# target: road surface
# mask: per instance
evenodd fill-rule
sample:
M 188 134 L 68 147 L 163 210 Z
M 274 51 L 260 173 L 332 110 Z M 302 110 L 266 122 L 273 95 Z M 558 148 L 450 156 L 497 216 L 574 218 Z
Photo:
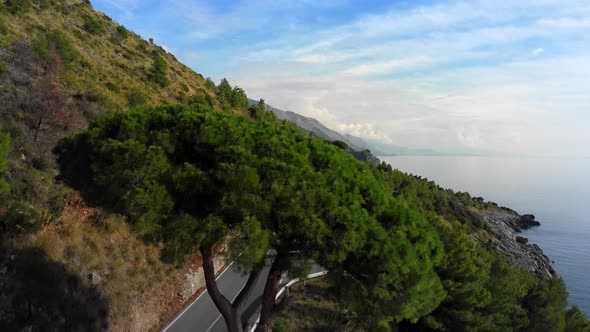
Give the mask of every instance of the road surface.
M 206 289 L 199 297 L 162 330 L 162 332 L 227 332 L 224 320 L 211 299 Z M 249 274 L 242 274 L 237 265 L 232 263 L 228 268 L 217 277 L 217 284 L 220 292 L 233 301 L 237 296 L 247 281 Z M 258 278 L 255 283 L 255 287 L 250 296 L 246 301 L 246 305 L 242 317 L 247 318 L 251 326 L 256 321 L 259 316 L 261 305 L 261 298 L 268 273 L 270 269 L 270 264 L 267 264 Z M 322 268 L 316 264 L 313 264 L 311 273 L 322 271 Z M 287 278 L 283 278 L 281 285 L 282 286 L 291 280 Z

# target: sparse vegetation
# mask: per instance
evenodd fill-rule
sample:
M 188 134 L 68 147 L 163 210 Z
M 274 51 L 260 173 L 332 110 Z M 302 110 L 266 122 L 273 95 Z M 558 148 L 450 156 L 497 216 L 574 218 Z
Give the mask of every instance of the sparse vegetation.
M 280 331 L 320 328 L 328 330 L 414 330 L 533 331 L 548 327 L 557 331 L 588 331 L 588 319 L 575 307 L 566 311 L 566 293 L 561 279 L 546 280 L 508 266 L 502 259 L 473 241 L 469 232 L 485 232 L 485 224 L 473 211 L 493 204 L 465 193 L 442 189 L 432 181 L 393 170 L 390 165 L 369 166 L 356 161 L 342 151 L 346 146 L 339 143 L 330 144 L 301 133 L 295 126 L 279 122 L 266 108 L 263 100 L 249 108 L 246 92 L 224 79 L 218 85 L 187 69 L 170 55 L 78 1 L 52 0 L 5 0 L 0 15 L 0 31 L 3 35 L 0 68 L 0 117 L 3 126 L 0 141 L 0 265 L 7 268 L 0 279 L 12 300 L 31 295 L 31 301 L 0 307 L 0 311 L 14 314 L 8 330 L 29 328 L 64 330 L 130 330 L 127 319 L 149 290 L 162 285 L 177 271 L 171 261 L 181 266 L 198 250 L 209 260 L 213 246 L 230 237 L 228 256 L 255 272 L 266 249 L 275 248 L 281 258 L 270 279 L 284 272 L 303 273 L 306 259 L 315 259 L 335 273 L 327 278 L 294 288 L 294 307 L 277 318 L 281 307 L 266 300 L 262 322 Z M 80 193 L 57 180 L 56 160 L 49 152 L 58 140 L 74 131 L 82 133 L 63 141 L 58 150 L 61 176 Z M 179 102 L 189 104 L 154 108 L 154 104 Z M 16 264 L 6 258 L 16 253 Z M 143 107 L 122 113 L 125 108 Z
M 104 32 L 105 26 L 105 24 L 98 18 L 94 16 L 90 15 L 86 15 L 85 17 L 84 15 L 84 29 L 90 33 L 95 35 Z
M 163 58 L 159 54 L 155 54 L 153 59 L 153 63 L 151 69 L 150 67 L 149 76 L 150 80 L 157 84 L 161 87 L 166 87 L 169 83 L 167 74 L 168 68 L 167 64 Z
M 21 16 L 28 12 L 32 7 L 32 3 L 31 0 L 6 0 L 4 4 L 10 13 Z

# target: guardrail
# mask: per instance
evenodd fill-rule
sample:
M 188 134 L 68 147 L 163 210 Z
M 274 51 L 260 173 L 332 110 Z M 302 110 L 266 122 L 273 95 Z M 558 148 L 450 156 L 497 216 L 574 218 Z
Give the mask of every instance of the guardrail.
M 297 278 L 290 281 L 286 284 L 278 291 L 276 297 L 275 295 L 275 300 L 277 300 L 288 288 L 297 283 L 303 281 L 298 278 Z M 306 276 L 305 280 L 308 280 L 321 277 L 326 275 L 329 272 L 326 270 L 310 274 Z M 260 314 L 259 314 L 257 319 L 249 331 L 250 332 L 254 332 L 257 327 L 260 320 Z

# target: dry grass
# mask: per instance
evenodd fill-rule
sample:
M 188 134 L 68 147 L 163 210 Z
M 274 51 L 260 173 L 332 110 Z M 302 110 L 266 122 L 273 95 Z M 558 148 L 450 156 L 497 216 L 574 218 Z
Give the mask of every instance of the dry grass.
M 131 228 L 120 216 L 114 215 L 101 216 L 98 212 L 88 215 L 88 209 L 69 206 L 64 212 L 59 222 L 52 227 L 43 229 L 37 233 L 18 240 L 16 244 L 18 248 L 39 248 L 45 252 L 49 258 L 64 265 L 68 271 L 79 276 L 88 288 L 92 286 L 88 277 L 92 273 L 98 274 L 101 280 L 97 287 L 108 303 L 109 325 L 113 327 L 125 325 L 137 305 L 141 305 L 141 299 L 149 289 L 162 282 L 176 271 L 174 267 L 160 261 L 160 246 L 143 242 L 132 232 Z M 154 314 L 159 317 L 159 312 Z
M 291 288 L 292 301 L 287 310 L 280 315 L 275 324 L 273 331 L 281 332 L 288 331 L 360 331 L 358 327 L 354 324 L 354 320 L 349 320 L 336 301 L 333 290 L 328 279 L 323 278 L 308 281 L 305 285 L 302 283 L 297 284 Z
M 193 95 L 199 91 L 212 94 L 206 87 L 204 78 L 176 60 L 174 56 L 168 53 L 159 46 L 151 44 L 135 33 L 130 33 L 128 37 L 121 42 L 115 41 L 117 23 L 78 0 L 56 0 L 51 8 L 41 11 L 37 7 L 22 16 L 3 14 L 0 18 L 5 32 L 0 46 L 6 49 L 16 40 L 24 40 L 33 41 L 43 31 L 58 30 L 64 33 L 72 42 L 81 55 L 84 62 L 89 64 L 89 68 L 80 68 L 63 72 L 60 79 L 71 94 L 87 93 L 98 94 L 114 108 L 124 108 L 128 101 L 127 96 L 130 92 L 138 90 L 144 92 L 148 104 L 154 105 L 163 103 L 180 101 L 181 97 Z M 151 53 L 158 53 L 168 64 L 168 76 L 170 83 L 167 87 L 163 88 L 149 81 L 147 74 L 153 62 Z M 91 16 L 104 24 L 105 30 L 94 35 L 84 29 L 84 16 Z

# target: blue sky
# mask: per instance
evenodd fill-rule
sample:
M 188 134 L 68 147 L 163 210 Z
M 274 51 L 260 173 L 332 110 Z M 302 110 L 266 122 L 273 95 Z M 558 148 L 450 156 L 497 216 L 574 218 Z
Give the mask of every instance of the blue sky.
M 494 1 L 490 0 L 455 1 L 420 1 L 284 0 L 218 1 L 92 0 L 94 6 L 146 38 L 151 37 L 196 71 L 217 81 L 224 77 L 244 88 L 253 99 L 262 97 L 273 106 L 316 118 L 333 129 L 362 137 L 415 148 L 429 148 L 447 152 L 484 152 L 499 151 L 529 155 L 589 155 L 590 131 L 590 5 L 587 1 L 553 0 Z

